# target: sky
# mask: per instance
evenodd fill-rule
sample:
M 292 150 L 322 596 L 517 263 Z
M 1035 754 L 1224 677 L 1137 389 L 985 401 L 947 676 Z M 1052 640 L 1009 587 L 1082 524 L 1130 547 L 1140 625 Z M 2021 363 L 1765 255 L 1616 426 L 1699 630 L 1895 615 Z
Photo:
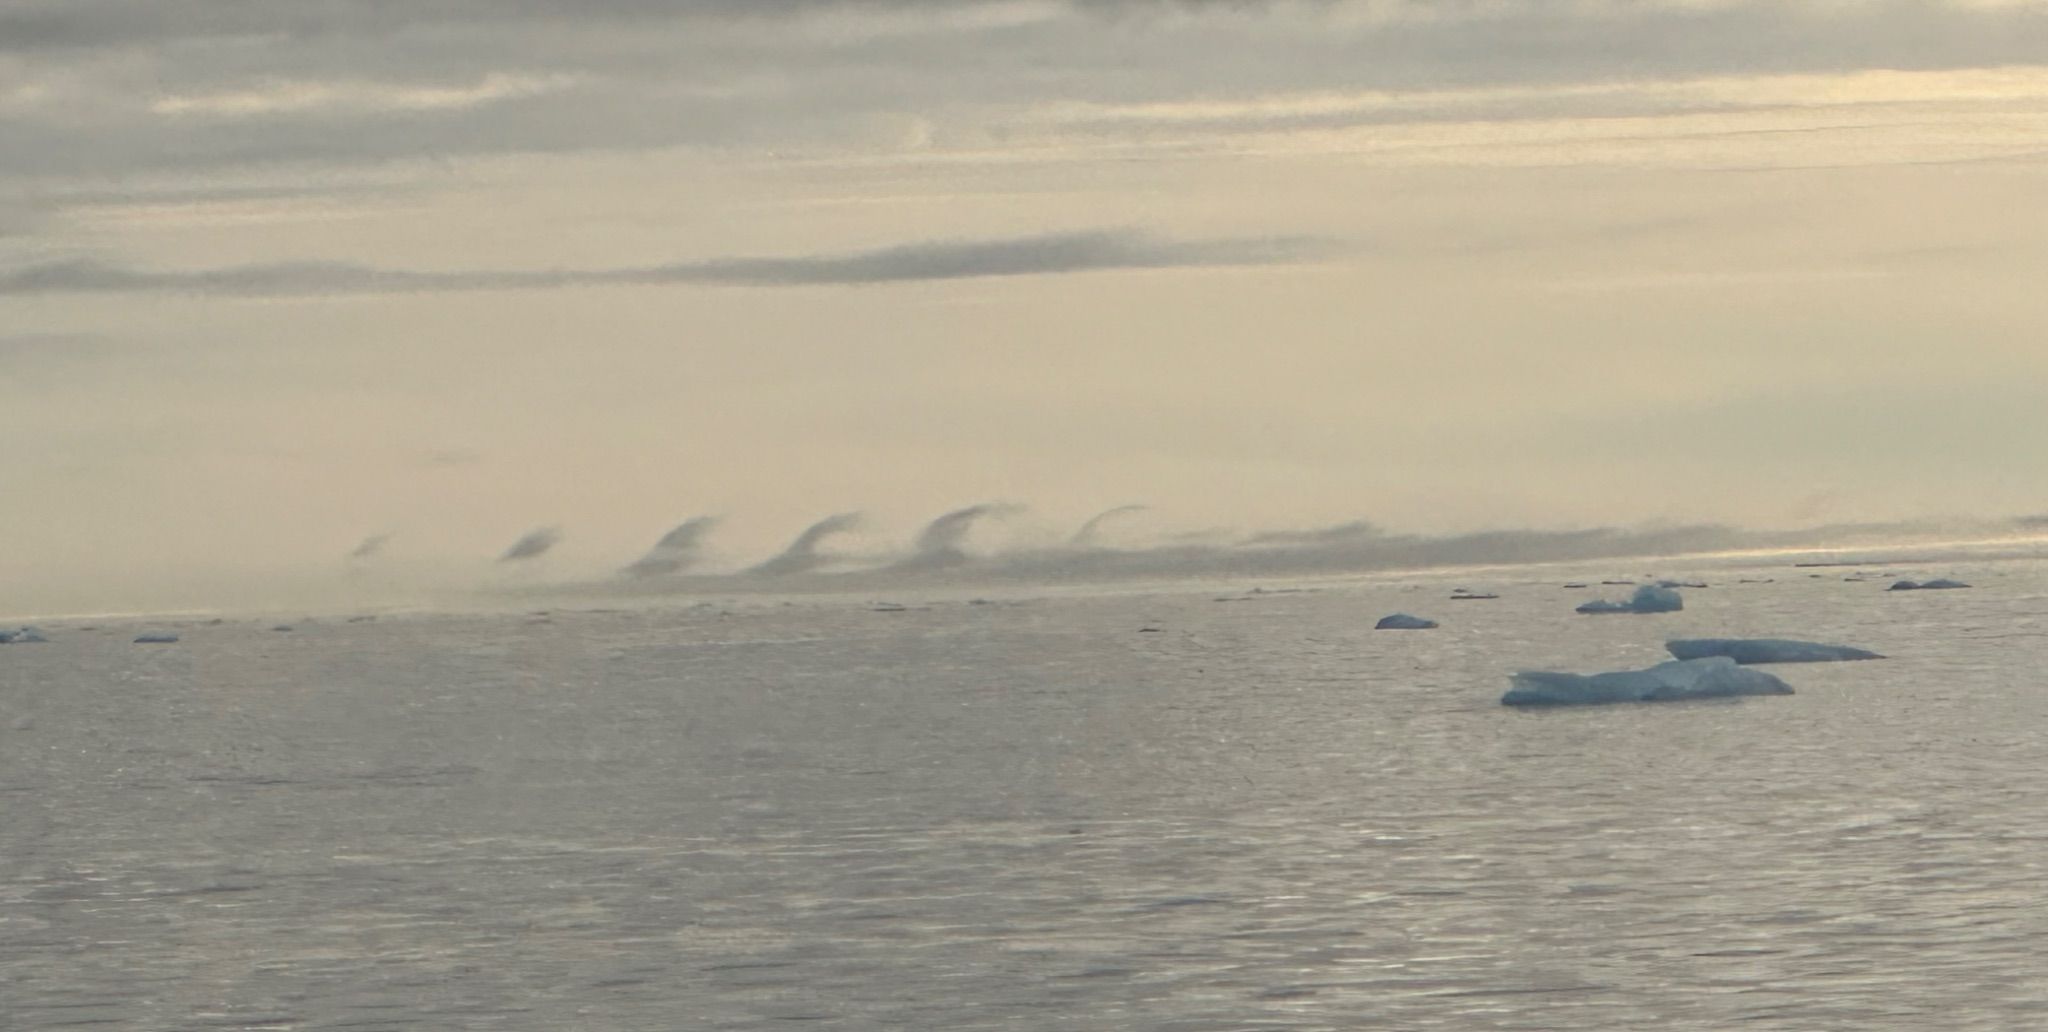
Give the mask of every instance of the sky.
M 1093 513 L 1135 504 L 1098 533 L 1122 543 L 1368 521 L 1404 534 L 1717 523 L 1760 528 L 2048 511 L 2040 451 L 2048 400 L 2048 3 L 2025 0 L 1274 0 L 701 0 L 301 0 L 269 4 L 0 0 L 0 584 L 18 609 L 140 606 L 262 597 L 261 584 L 355 577 L 369 561 L 453 580 L 589 574 L 630 564 L 686 518 L 713 518 L 687 546 L 716 569 L 761 563 L 820 517 L 860 511 L 848 548 L 907 548 L 933 516 L 977 503 L 1001 507 L 959 543 L 981 549 L 1066 539 Z M 537 575 L 499 561 L 516 540 L 553 531 Z

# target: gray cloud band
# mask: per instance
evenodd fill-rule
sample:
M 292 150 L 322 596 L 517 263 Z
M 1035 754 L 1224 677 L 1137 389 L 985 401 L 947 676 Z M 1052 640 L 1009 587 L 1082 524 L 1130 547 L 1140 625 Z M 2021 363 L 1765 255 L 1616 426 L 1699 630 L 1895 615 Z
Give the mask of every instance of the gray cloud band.
M 563 288 L 586 286 L 688 284 L 763 286 L 848 285 L 1070 273 L 1100 270 L 1264 265 L 1306 260 L 1329 249 L 1328 243 L 1295 237 L 1182 241 L 1129 232 L 1081 232 L 978 241 L 932 241 L 833 255 L 768 258 L 732 258 L 661 265 L 578 270 L 408 271 L 353 264 L 308 262 L 249 265 L 194 271 L 156 271 L 88 260 L 38 263 L 0 274 L 0 295 L 155 292 L 240 297 L 346 295 Z

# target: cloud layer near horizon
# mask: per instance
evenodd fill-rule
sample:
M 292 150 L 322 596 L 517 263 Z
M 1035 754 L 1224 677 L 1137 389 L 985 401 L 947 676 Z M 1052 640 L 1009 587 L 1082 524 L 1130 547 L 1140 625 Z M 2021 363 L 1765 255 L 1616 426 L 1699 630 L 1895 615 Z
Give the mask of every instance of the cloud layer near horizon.
M 495 290 L 525 290 L 614 285 L 704 284 L 763 286 L 853 285 L 932 280 L 1071 273 L 1115 269 L 1153 269 L 1274 264 L 1303 258 L 1322 248 L 1320 242 L 1296 239 L 1175 241 L 1127 231 L 1100 231 L 972 241 L 929 241 L 843 254 L 778 258 L 734 258 L 650 266 L 601 269 L 414 271 L 338 263 L 277 263 L 192 271 L 141 270 L 87 260 L 43 263 L 0 273 L 0 294 L 171 292 L 207 295 L 261 297 Z

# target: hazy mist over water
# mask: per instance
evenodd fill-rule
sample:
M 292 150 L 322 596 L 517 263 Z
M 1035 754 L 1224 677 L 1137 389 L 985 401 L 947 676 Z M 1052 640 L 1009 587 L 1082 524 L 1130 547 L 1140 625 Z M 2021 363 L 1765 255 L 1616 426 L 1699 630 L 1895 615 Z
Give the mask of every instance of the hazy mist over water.
M 1766 554 L 1832 557 L 2036 555 L 2043 547 L 2039 520 L 1840 526 L 1770 532 L 1711 525 L 1557 531 L 1507 530 L 1436 536 L 1392 533 L 1364 520 L 1305 530 L 1184 534 L 1166 538 L 1125 530 L 1111 544 L 1102 528 L 1146 511 L 1147 506 L 1118 506 L 1088 518 L 1066 539 L 1043 525 L 1018 527 L 1034 514 L 1022 505 L 984 502 L 935 516 L 906 543 L 880 542 L 863 513 L 841 512 L 812 523 L 782 550 L 757 563 L 715 554 L 720 518 L 697 516 L 676 525 L 635 561 L 620 566 L 615 556 L 556 562 L 554 551 L 569 537 L 562 527 L 541 527 L 525 533 L 491 559 L 479 554 L 466 563 L 407 556 L 388 533 L 369 536 L 323 572 L 218 566 L 190 570 L 168 582 L 86 578 L 65 586 L 16 585 L 0 618 L 147 612 L 270 613 L 402 609 L 471 611 L 555 600 L 679 600 L 735 594 L 822 594 L 939 588 L 1106 585 L 1218 578 L 1329 577 L 1373 571 L 1416 571 L 1598 560 L 1651 561 L 1659 557 Z

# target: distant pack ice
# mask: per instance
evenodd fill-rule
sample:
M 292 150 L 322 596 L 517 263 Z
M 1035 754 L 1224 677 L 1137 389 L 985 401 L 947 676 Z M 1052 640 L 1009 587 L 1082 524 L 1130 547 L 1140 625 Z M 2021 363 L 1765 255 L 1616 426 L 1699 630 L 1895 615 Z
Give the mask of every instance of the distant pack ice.
M 1853 647 L 1783 639 L 1689 639 L 1667 641 L 1667 651 L 1680 661 L 1715 656 L 1725 656 L 1740 664 L 1799 663 L 1880 659 L 1885 657 L 1877 653 Z
M 1580 605 L 1575 611 L 1590 614 L 1613 613 L 1659 613 L 1679 611 L 1683 609 L 1682 596 L 1674 589 L 1657 585 L 1645 585 L 1637 588 L 1630 600 L 1623 602 L 1596 600 Z
M 1670 701 L 1744 695 L 1792 694 L 1792 688 L 1774 675 L 1742 667 L 1730 658 L 1719 656 L 1709 658 L 1668 661 L 1644 670 L 1583 675 L 1567 673 L 1524 671 L 1511 676 L 1511 688 L 1500 700 L 1506 706 L 1586 705 L 1646 701 Z

